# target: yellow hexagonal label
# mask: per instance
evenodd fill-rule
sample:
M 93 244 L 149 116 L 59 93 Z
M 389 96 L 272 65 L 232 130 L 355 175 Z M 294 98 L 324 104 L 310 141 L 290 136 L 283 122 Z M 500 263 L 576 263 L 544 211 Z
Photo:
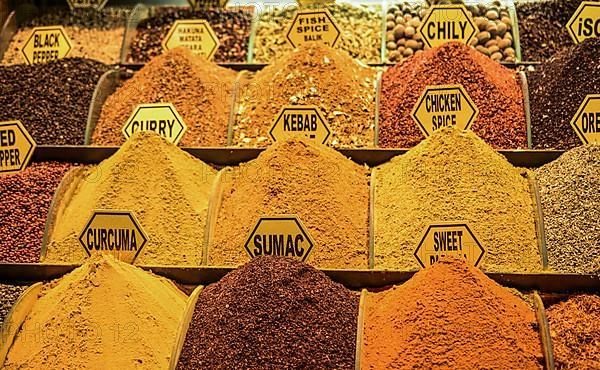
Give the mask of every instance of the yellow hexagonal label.
M 79 237 L 79 241 L 88 256 L 98 253 L 108 253 L 125 262 L 132 264 L 139 255 L 149 239 L 132 211 L 124 210 L 94 210 L 90 218 L 86 224 Z
M 305 261 L 312 251 L 314 245 L 314 241 L 306 228 L 297 215 L 279 215 L 271 216 L 261 217 L 250 234 L 244 246 L 245 250 L 251 258 L 262 256 L 283 256 L 290 257 Z
M 443 127 L 452 126 L 456 126 L 460 129 L 464 130 L 469 129 L 471 125 L 475 120 L 479 113 L 478 109 L 462 85 L 436 85 L 427 87 L 416 103 L 411 113 L 411 117 L 415 121 L 425 137 L 429 136 L 436 130 Z
M 212 59 L 219 46 L 219 40 L 207 20 L 193 20 L 179 20 L 175 21 L 162 43 L 163 49 L 168 50 L 182 46 L 187 48 L 197 55 L 202 55 L 208 60 Z
M 331 134 L 331 131 L 319 108 L 314 105 L 300 105 L 296 106 L 290 105 L 282 108 L 275 120 L 269 132 L 273 141 L 279 141 L 291 137 L 302 137 L 324 144 L 328 139 Z
M 600 143 L 600 94 L 587 95 L 571 121 L 571 125 L 581 140 L 584 144 L 595 143 Z
M 329 46 L 334 47 L 339 39 L 341 33 L 330 12 L 326 9 L 317 9 L 313 10 L 301 10 L 297 11 L 286 34 L 286 37 L 291 46 L 295 48 L 303 44 L 313 42 L 322 43 Z
M 177 145 L 187 130 L 187 126 L 182 118 L 177 111 L 174 105 L 170 103 L 153 103 L 149 104 L 140 104 L 135 108 L 123 128 L 122 131 L 127 140 L 136 132 L 141 131 L 154 131 L 167 140 Z
M 433 48 L 448 42 L 460 42 L 466 44 L 476 35 L 477 28 L 472 18 L 464 5 L 453 4 L 455 5 L 435 5 L 431 7 L 419 29 L 421 35 L 423 40 L 429 47 Z
M 452 256 L 466 259 L 470 263 L 477 266 L 482 262 L 486 252 L 469 226 L 466 222 L 458 221 L 460 222 L 439 222 L 433 223 L 426 228 L 421 239 L 414 253 L 414 255 L 421 267 L 426 268 L 438 261 L 440 257 L 447 256 Z
M 600 37 L 600 2 L 594 1 L 583 1 L 570 19 L 566 26 L 568 31 L 575 43 L 582 43 L 586 38 Z
M 29 37 L 24 44 L 21 50 L 28 64 L 32 64 L 45 63 L 66 57 L 71 52 L 71 42 L 66 32 L 62 26 L 46 26 L 44 27 L 34 27 Z
M 67 0 L 67 4 L 68 3 L 71 10 L 78 9 L 94 9 L 98 11 L 102 10 L 105 6 L 108 1 L 109 0 Z
M 36 146 L 35 142 L 20 121 L 9 121 L 7 122 L 0 122 L 0 174 L 12 174 L 24 170 L 31 159 Z

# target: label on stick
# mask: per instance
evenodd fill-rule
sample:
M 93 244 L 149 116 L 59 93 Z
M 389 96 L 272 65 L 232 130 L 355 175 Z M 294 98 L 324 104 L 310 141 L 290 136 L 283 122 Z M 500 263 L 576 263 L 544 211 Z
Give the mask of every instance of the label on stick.
M 262 256 L 283 256 L 295 258 L 305 262 L 312 250 L 314 245 L 314 241 L 297 215 L 280 215 L 278 216 L 261 217 L 250 234 L 244 246 L 245 250 L 251 258 Z
M 127 140 L 136 132 L 141 131 L 153 131 L 157 133 L 168 141 L 177 145 L 187 130 L 187 126 L 182 118 L 177 111 L 173 104 L 169 103 L 154 103 L 150 104 L 140 104 L 134 109 L 132 114 L 124 126 L 122 132 Z
M 425 230 L 419 244 L 414 253 L 416 259 L 423 268 L 429 267 L 439 260 L 440 257 L 447 256 L 462 257 L 475 266 L 478 266 L 484 258 L 485 251 L 466 222 L 439 222 L 429 225 Z
M 583 1 L 570 19 L 566 26 L 568 31 L 575 43 L 580 43 L 589 38 L 600 37 L 600 2 L 594 1 Z
M 108 1 L 109 0 L 67 0 L 68 3 L 71 10 L 80 9 L 94 9 L 98 11 L 102 10 L 105 6 Z
M 125 262 L 129 263 L 133 263 L 147 243 L 148 238 L 140 225 L 133 212 L 125 210 L 94 210 L 92 215 L 80 235 L 79 240 L 87 255 L 90 256 L 95 253 L 108 253 Z
M 162 46 L 165 51 L 182 46 L 187 48 L 195 54 L 204 56 L 208 60 L 212 59 L 219 46 L 219 40 L 207 20 L 178 20 L 174 22 L 165 38 L 163 39 Z
M 62 26 L 46 26 L 44 27 L 34 27 L 29 37 L 22 47 L 21 51 L 25 58 L 28 64 L 32 64 L 45 63 L 63 58 L 67 56 L 71 50 L 71 42 L 66 32 Z
M 269 133 L 273 141 L 279 141 L 289 137 L 303 137 L 324 144 L 330 136 L 331 131 L 319 108 L 313 105 L 301 105 L 295 106 L 292 105 L 283 107 L 274 122 Z
M 600 94 L 594 94 L 590 95 L 587 95 L 574 117 L 571 121 L 571 125 L 581 140 L 584 144 L 595 143 L 600 143 Z
M 417 124 L 425 137 L 429 136 L 436 130 L 443 127 L 454 126 L 462 130 L 468 130 L 480 112 L 462 85 L 438 85 L 436 86 L 427 86 L 425 90 L 418 100 L 413 109 L 411 116 Z
M 291 46 L 295 48 L 305 43 L 316 42 L 322 43 L 329 46 L 334 47 L 340 36 L 340 32 L 330 12 L 326 9 L 318 9 L 314 10 L 298 10 L 286 34 L 286 37 Z
M 10 121 L 6 122 L 0 122 L 0 174 L 12 174 L 24 170 L 31 158 L 36 147 L 36 143 L 24 127 L 20 121 Z
M 455 5 L 433 5 L 430 9 L 425 18 L 418 31 L 421 35 L 424 42 L 431 48 L 441 45 L 448 42 L 460 42 L 466 44 L 476 35 L 477 28 L 473 20 L 464 5 L 453 4 Z

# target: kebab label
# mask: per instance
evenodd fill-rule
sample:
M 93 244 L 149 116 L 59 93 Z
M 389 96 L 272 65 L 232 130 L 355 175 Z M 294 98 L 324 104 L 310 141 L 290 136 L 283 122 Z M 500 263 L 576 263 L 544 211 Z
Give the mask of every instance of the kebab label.
M 319 108 L 313 105 L 307 105 L 305 106 L 287 106 L 283 107 L 274 122 L 269 132 L 273 141 L 279 141 L 289 137 L 303 137 L 323 144 L 326 143 L 331 134 L 331 131 Z

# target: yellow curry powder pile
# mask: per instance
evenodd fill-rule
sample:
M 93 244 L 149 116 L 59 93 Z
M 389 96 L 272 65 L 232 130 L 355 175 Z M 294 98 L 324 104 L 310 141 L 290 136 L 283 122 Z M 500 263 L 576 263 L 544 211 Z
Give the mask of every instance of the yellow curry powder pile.
M 312 252 L 306 262 L 322 268 L 343 268 L 364 269 L 368 268 L 368 234 L 369 174 L 367 169 L 353 162 L 331 148 L 302 139 L 289 139 L 272 145 L 256 159 L 233 169 L 230 176 L 224 175 L 222 204 L 218 212 L 216 229 L 209 245 L 208 257 L 210 265 L 237 265 L 245 263 L 249 258 L 244 248 L 244 244 L 260 217 L 290 214 L 297 214 L 315 241 Z
M 439 262 L 424 270 L 417 273 L 405 283 L 378 293 L 368 293 L 366 297 L 362 359 L 362 369 L 512 369 L 542 369 L 543 358 L 541 341 L 534 311 L 526 302 L 490 279 L 480 270 L 459 259 L 441 258 Z
M 135 263 L 143 265 L 187 265 L 196 266 L 201 263 L 209 199 L 216 170 L 163 139 L 155 132 L 143 131 L 135 134 L 112 156 L 98 165 L 86 169 L 79 181 L 74 181 L 69 192 L 73 195 L 60 201 L 54 228 L 51 232 L 46 257 L 41 259 L 43 263 L 81 262 L 86 255 L 78 239 L 94 209 L 109 209 L 133 211 L 149 239 Z
M 172 103 L 189 128 L 180 141 L 181 146 L 221 146 L 227 144 L 227 131 L 232 101 L 232 91 L 237 72 L 219 66 L 191 53 L 188 49 L 181 47 L 169 51 L 153 59 L 137 72 L 106 100 L 92 138 L 93 144 L 104 145 L 119 145 L 125 141 L 122 128 L 132 114 L 136 105 L 151 103 Z
M 512 272 L 529 272 L 542 270 L 541 257 L 537 241 L 533 199 L 527 170 L 515 168 L 500 154 L 496 152 L 472 132 L 463 132 L 454 128 L 440 129 L 404 155 L 397 157 L 374 169 L 375 199 L 374 233 L 375 239 L 375 268 L 408 270 L 417 269 L 419 265 L 413 254 L 420 241 L 426 227 L 432 223 L 444 221 L 466 221 L 488 253 L 483 262 L 483 268 L 489 271 Z
M 178 329 L 188 298 L 168 280 L 119 261 L 108 255 L 95 255 L 79 268 L 59 279 L 44 285 L 38 299 L 33 305 L 18 334 L 9 352 L 3 368 L 8 369 L 167 369 Z

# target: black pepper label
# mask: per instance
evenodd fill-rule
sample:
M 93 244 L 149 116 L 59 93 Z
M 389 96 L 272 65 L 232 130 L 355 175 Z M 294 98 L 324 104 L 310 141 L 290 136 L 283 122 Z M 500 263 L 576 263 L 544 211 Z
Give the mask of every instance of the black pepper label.
M 484 257 L 485 251 L 466 222 L 437 222 L 430 225 L 426 228 L 419 244 L 414 253 L 416 259 L 423 268 L 429 267 L 438 261 L 440 257 L 447 256 L 452 256 L 466 259 L 470 263 L 476 266 L 480 264 Z
M 303 44 L 314 42 L 322 43 L 333 48 L 341 35 L 338 27 L 335 22 L 333 17 L 327 9 L 319 9 L 317 10 L 302 10 L 297 12 L 286 34 L 286 37 L 291 46 L 295 48 Z
M 441 45 L 448 42 L 460 42 L 466 44 L 476 35 L 477 28 L 475 24 L 464 5 L 458 5 L 433 5 L 430 9 L 419 29 L 421 35 L 424 42 L 431 48 Z
M 297 215 L 281 215 L 279 216 L 273 216 L 261 217 L 250 234 L 244 246 L 245 250 L 251 258 L 262 256 L 283 256 L 290 257 L 305 261 L 312 251 L 314 245 L 314 241 Z
M 24 127 L 20 121 L 10 121 L 6 122 L 0 122 L 0 174 L 12 174 L 24 170 L 32 156 L 36 146 L 35 142 Z
M 71 52 L 71 42 L 66 32 L 62 26 L 47 26 L 45 27 L 34 27 L 29 37 L 21 50 L 28 64 L 46 63 L 52 61 L 64 58 Z

